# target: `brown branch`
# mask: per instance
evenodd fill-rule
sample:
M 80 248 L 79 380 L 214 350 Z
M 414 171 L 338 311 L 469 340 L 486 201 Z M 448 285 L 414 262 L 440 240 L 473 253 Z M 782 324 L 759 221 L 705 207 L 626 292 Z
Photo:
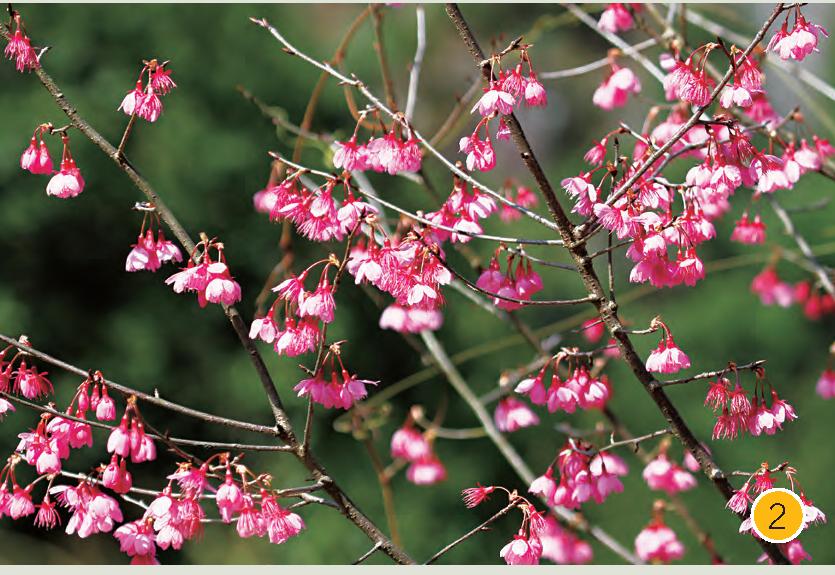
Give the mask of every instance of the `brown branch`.
M 618 305 L 607 297 L 582 242 L 572 243 L 572 226 L 555 197 L 541 170 L 521 129 L 514 132 L 512 123 L 508 122 L 519 152 L 540 187 L 540 191 L 547 202 L 551 197 L 555 203 L 554 207 L 549 206 L 560 234 L 575 263 L 589 294 L 596 297 L 594 304 L 610 333 L 616 340 L 622 357 L 656 404 L 660 412 L 668 422 L 674 435 L 694 456 L 707 476 L 727 501 L 733 494 L 733 490 L 725 475 L 704 448 L 684 421 L 681 415 L 660 386 L 653 386 L 655 379 L 647 370 L 643 361 L 638 355 L 617 314 Z M 477 65 L 483 62 L 483 54 L 468 24 L 456 4 L 447 4 L 446 10 Z M 757 34 L 745 53 L 749 54 L 765 34 L 768 28 L 784 8 L 781 2 L 775 9 Z M 776 545 L 762 541 L 758 541 L 774 563 L 785 564 L 787 560 Z M 657 157 L 647 162 L 644 171 L 662 155 L 657 152 Z M 704 109 L 700 108 L 691 120 L 694 124 Z M 730 68 L 724 79 L 729 80 L 734 69 Z M 717 90 L 711 96 L 717 96 Z M 630 187 L 633 182 L 626 182 Z
M 741 365 L 736 365 L 730 362 L 729 366 L 722 370 L 705 372 L 692 376 L 673 380 L 661 381 L 656 381 L 653 385 L 661 387 L 684 384 L 695 381 L 719 377 L 734 370 L 753 370 L 765 364 L 767 360 L 758 360 L 753 362 Z
M 179 414 L 210 423 L 244 430 L 271 436 L 277 436 L 277 428 L 244 422 L 215 415 L 192 409 L 147 393 L 122 385 L 110 380 L 102 379 L 102 383 L 115 390 L 128 396 L 132 395 L 144 402 Z M 80 368 L 49 355 L 27 344 L 23 344 L 13 338 L 0 334 L 0 341 L 4 342 L 39 360 L 55 366 L 65 371 L 87 378 L 92 371 Z
M 164 434 L 146 433 L 150 437 L 157 439 L 169 441 L 176 444 L 216 450 L 255 451 L 291 451 L 292 447 L 281 445 L 257 445 L 251 444 L 218 442 L 171 437 Z M 10 401 L 27 407 L 33 410 L 50 414 L 105 430 L 112 431 L 115 427 L 101 422 L 79 418 L 60 411 L 48 405 L 41 405 L 24 399 L 5 392 L 0 392 L 0 396 L 5 397 Z
M 436 553 L 425 562 L 424 565 L 432 564 L 445 554 L 464 541 L 470 538 L 485 529 L 491 524 L 504 516 L 517 507 L 519 502 L 513 499 L 509 504 L 482 523 L 452 542 L 447 545 Z
M 378 5 L 372 5 L 375 40 L 374 47 L 378 57 L 379 65 L 384 86 L 384 91 L 387 105 L 393 110 L 397 112 L 397 106 L 394 94 L 394 87 L 388 63 L 384 44 L 382 27 L 383 15 L 382 6 Z

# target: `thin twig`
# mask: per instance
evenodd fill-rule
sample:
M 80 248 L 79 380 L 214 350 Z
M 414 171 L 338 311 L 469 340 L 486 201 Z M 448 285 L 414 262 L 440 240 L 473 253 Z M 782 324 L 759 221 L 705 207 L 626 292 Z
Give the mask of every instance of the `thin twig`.
M 747 364 L 730 366 L 722 370 L 718 370 L 700 373 L 696 375 L 688 377 L 671 380 L 661 381 L 656 382 L 654 385 L 658 387 L 665 387 L 675 385 L 679 385 L 701 380 L 719 377 L 734 370 L 752 370 L 761 367 L 767 360 L 758 360 Z
M 417 97 L 420 74 L 425 53 L 426 47 L 426 19 L 424 5 L 418 4 L 416 7 L 416 32 L 417 42 L 415 56 L 410 71 L 409 82 L 405 112 L 406 120 L 410 122 L 413 117 L 417 101 Z
M 550 80 L 568 78 L 583 75 L 589 72 L 607 67 L 611 64 L 611 58 L 607 56 L 584 65 L 572 68 L 554 71 L 537 73 L 537 77 L 543 80 Z M 653 37 L 631 46 L 630 50 L 636 53 L 653 46 L 657 45 L 657 41 Z
M 491 524 L 506 515 L 511 511 L 518 506 L 518 502 L 514 499 L 506 506 L 488 519 L 460 537 L 447 545 L 436 553 L 425 562 L 424 565 L 432 564 L 445 554 L 464 541 L 484 530 Z
M 822 287 L 833 297 L 835 297 L 835 287 L 829 274 L 821 265 L 817 260 L 808 243 L 802 235 L 797 230 L 790 216 L 782 206 L 774 195 L 770 193 L 769 198 L 771 206 L 775 213 L 781 221 L 787 235 L 791 236 L 801 252 L 813 269 L 815 274 L 820 282 Z

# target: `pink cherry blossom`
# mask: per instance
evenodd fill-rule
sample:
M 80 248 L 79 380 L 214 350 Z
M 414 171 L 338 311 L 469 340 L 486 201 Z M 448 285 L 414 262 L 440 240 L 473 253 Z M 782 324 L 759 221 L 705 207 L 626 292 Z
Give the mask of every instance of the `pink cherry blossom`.
M 816 391 L 822 398 L 827 399 L 835 398 L 835 369 L 827 368 L 821 375 L 816 384 Z
M 431 453 L 431 447 L 423 435 L 411 425 L 405 425 L 392 434 L 390 449 L 392 458 L 397 458 L 409 461 L 416 461 L 428 457 Z
M 539 418 L 525 403 L 511 396 L 508 396 L 498 402 L 494 415 L 494 420 L 498 429 L 504 432 L 513 432 L 525 427 L 534 426 L 539 425 Z
M 656 520 L 640 532 L 635 541 L 635 552 L 643 561 L 652 562 L 668 563 L 681 558 L 684 553 L 684 547 L 673 531 L 662 522 Z
M 431 485 L 437 483 L 446 479 L 447 473 L 445 468 L 438 458 L 434 454 L 412 462 L 406 472 L 407 480 L 417 485 Z
M 597 24 L 600 29 L 614 34 L 623 31 L 631 29 L 634 25 L 634 19 L 624 3 L 609 3 L 604 9 Z M 632 4 L 637 11 L 640 7 L 640 4 Z
M 516 535 L 513 540 L 506 544 L 501 550 L 499 554 L 505 561 L 509 565 L 538 565 L 541 554 L 541 546 L 536 546 L 528 539 L 523 535 Z
M 485 117 L 495 113 L 506 115 L 510 114 L 515 104 L 515 99 L 513 95 L 504 91 L 496 82 L 491 82 L 490 86 L 483 91 L 485 92 L 470 112 L 472 113 L 478 110 L 481 115 Z
M 64 199 L 78 196 L 84 190 L 84 181 L 74 161 L 70 159 L 67 161 L 62 161 L 60 171 L 53 176 L 47 185 L 46 191 L 47 195 Z
M 648 371 L 662 373 L 675 373 L 679 371 L 690 367 L 690 361 L 687 355 L 676 345 L 671 336 L 663 338 L 656 349 L 652 351 L 646 363 L 646 367 Z

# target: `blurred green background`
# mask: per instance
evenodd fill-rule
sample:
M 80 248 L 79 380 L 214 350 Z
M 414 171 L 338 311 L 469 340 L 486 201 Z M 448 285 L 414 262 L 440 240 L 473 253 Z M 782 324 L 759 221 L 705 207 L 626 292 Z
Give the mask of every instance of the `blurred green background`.
M 164 99 L 165 113 L 154 126 L 139 122 L 126 153 L 195 237 L 200 230 L 224 240 L 230 265 L 243 289 L 242 313 L 249 318 L 263 280 L 279 259 L 280 227 L 252 210 L 251 196 L 267 182 L 269 149 L 290 152 L 295 138 L 274 126 L 235 89 L 240 84 L 299 124 L 319 72 L 289 56 L 247 17 L 264 15 L 301 49 L 322 60 L 329 57 L 362 5 L 41 5 L 20 7 L 35 44 L 52 46 L 42 63 L 85 119 L 116 143 L 128 119 L 115 109 L 135 80 L 143 58 L 169 59 L 178 89 Z M 65 202 L 45 196 L 46 178 L 21 172 L 17 160 L 37 123 L 66 121 L 34 76 L 21 76 L 5 61 L 0 68 L 0 255 L 0 333 L 28 334 L 35 346 L 79 366 L 100 368 L 110 379 L 208 411 L 269 425 L 270 413 L 255 375 L 219 308 L 199 309 L 193 297 L 175 295 L 163 282 L 170 268 L 154 273 L 124 273 L 124 261 L 142 220 L 130 207 L 142 197 L 99 150 L 72 131 L 72 152 L 88 182 L 79 198 Z M 769 231 L 768 245 L 754 248 L 727 242 L 735 220 L 750 200 L 750 190 L 738 191 L 733 213 L 716 224 L 719 238 L 700 250 L 705 262 L 725 262 L 694 289 L 648 290 L 626 284 L 628 270 L 617 256 L 620 300 L 638 289 L 638 298 L 622 305 L 623 318 L 639 327 L 661 313 L 692 360 L 694 372 L 765 358 L 770 380 L 801 416 L 776 436 L 709 443 L 723 469 L 753 470 L 764 460 L 795 465 L 805 491 L 826 512 L 834 512 L 832 436 L 835 402 L 822 400 L 813 392 L 833 336 L 833 323 L 807 321 L 798 308 L 763 307 L 748 289 L 775 245 L 793 247 L 766 205 L 761 210 Z M 465 441 L 438 440 L 436 448 L 450 475 L 446 482 L 432 487 L 415 487 L 400 474 L 392 481 L 401 534 L 409 553 L 421 560 L 499 509 L 500 500 L 466 511 L 459 491 L 478 482 L 526 490 L 488 439 Z M 590 106 L 590 97 L 605 71 L 550 84 L 548 109 L 523 110 L 520 117 L 553 182 L 580 172 L 589 143 L 624 120 L 637 127 L 661 89 L 637 64 L 622 60 L 641 76 L 645 90 L 621 112 L 607 113 Z M 369 548 L 367 539 L 334 510 L 309 506 L 301 512 L 309 528 L 303 535 L 279 547 L 262 540 L 240 540 L 229 526 L 208 525 L 202 542 L 188 542 L 180 553 L 161 552 L 163 563 L 347 563 Z M 462 8 L 485 46 L 531 32 L 531 56 L 538 72 L 573 67 L 602 57 L 610 46 L 556 5 L 467 5 Z M 459 368 L 479 394 L 494 388 L 501 371 L 526 364 L 533 355 L 509 327 L 448 288 L 444 327 L 437 334 L 452 356 L 471 350 Z M 344 354 L 350 369 L 387 387 L 426 367 L 398 334 L 378 329 L 378 307 L 349 281 L 339 293 L 337 320 L 328 336 L 348 341 Z M 414 124 L 431 135 L 475 76 L 470 59 L 439 5 L 426 6 L 429 39 Z M 58 531 L 41 533 L 28 520 L 0 520 L 0 562 L 125 563 L 111 535 L 98 535 L 83 543 Z M 313 447 L 330 472 L 368 515 L 385 528 L 381 497 L 365 447 L 350 435 L 332 429 L 337 412 L 318 410 Z M 473 427 L 477 420 L 440 375 L 429 370 L 421 383 L 395 398 L 374 440 L 388 461 L 388 439 L 413 404 L 423 404 L 430 416 L 447 401 L 446 427 Z M 582 511 L 629 547 L 648 520 L 655 494 L 640 480 L 641 462 L 623 451 L 631 468 L 624 493 Z M 698 489 L 682 495 L 695 518 L 715 537 L 717 550 L 730 562 L 751 563 L 760 549 L 736 531 L 738 519 L 723 508 L 719 494 L 700 476 Z M 558 422 L 589 429 L 601 417 L 595 412 L 571 415 L 542 413 L 542 425 L 513 434 L 511 440 L 536 472 L 542 472 L 566 438 L 553 429 Z M 408 5 L 383 9 L 384 37 L 399 103 L 403 104 L 415 42 L 415 9 Z M 614 386 L 613 409 L 636 435 L 664 427 L 660 414 L 623 365 L 607 369 Z M 800 103 L 808 121 L 805 133 L 831 137 L 832 103 L 770 71 L 768 85 L 779 114 Z M 445 556 L 449 563 L 497 563 L 499 550 L 519 526 L 513 515 Z M 371 23 L 365 21 L 348 50 L 345 66 L 381 94 Z M 331 80 L 325 91 L 312 129 L 344 136 L 354 129 L 341 90 Z M 179 436 L 257 442 L 261 440 L 143 408 L 148 421 Z M 698 436 L 708 439 L 714 418 L 702 404 L 706 387 L 697 384 L 670 389 L 671 397 Z M 702 5 L 693 8 L 750 37 L 770 6 Z M 262 348 L 296 425 L 302 425 L 305 407 L 290 390 L 301 377 L 297 359 L 279 360 L 267 345 Z M 438 207 L 415 183 L 372 174 L 376 189 L 388 200 L 428 211 Z M 286 455 L 252 455 L 246 457 L 250 467 L 273 474 L 279 487 L 303 483 L 304 471 Z M 832 206 L 795 215 L 812 246 L 835 242 Z M 832 195 L 832 182 L 810 174 L 794 190 L 778 192 L 785 206 L 802 206 Z M 817 564 L 835 562 L 832 526 L 811 528 L 801 539 Z M 158 462 L 132 467 L 136 486 L 159 488 L 176 461 L 161 450 Z M 545 299 L 580 295 L 579 280 L 560 270 L 542 269 Z M 499 168 L 482 179 L 498 187 L 507 176 L 531 183 L 509 146 L 499 143 Z M 21 408 L 1 423 L 0 452 L 9 453 L 16 444 L 15 434 L 36 422 L 36 413 Z M 546 327 L 584 310 L 538 308 L 519 312 L 519 317 L 535 328 Z M 104 435 L 96 431 L 96 447 L 76 452 L 65 468 L 84 472 L 104 460 Z M 686 562 L 701 563 L 709 558 L 676 515 L 667 518 L 687 546 Z M 510 227 L 494 218 L 485 227 L 490 232 L 543 238 L 546 230 L 523 221 Z M 802 64 L 832 81 L 832 40 L 823 42 L 823 51 Z M 80 379 L 49 368 L 61 406 L 68 400 Z M 298 267 L 326 254 L 322 246 L 295 240 Z M 436 160 L 424 162 L 432 182 L 445 196 L 452 182 Z M 832 7 L 811 5 L 803 10 L 811 20 L 833 28 Z M 454 159 L 457 139 L 475 124 L 466 114 L 442 150 Z M 308 147 L 303 158 L 311 167 L 330 168 L 320 147 Z M 778 271 L 788 280 L 806 279 L 807 273 L 784 261 Z M 593 541 L 596 563 L 619 560 Z M 694 44 L 710 38 L 690 25 L 687 38 Z M 642 354 L 658 343 L 652 336 L 636 340 Z M 487 258 L 493 246 L 473 241 L 470 246 Z M 539 256 L 563 260 L 560 250 L 537 250 Z M 667 177 L 683 177 L 689 160 Z M 128 519 L 137 518 L 139 509 L 123 506 Z M 646 36 L 634 30 L 624 36 L 634 42 Z M 582 345 L 576 335 L 567 334 L 565 343 Z M 461 270 L 464 259 L 451 255 Z

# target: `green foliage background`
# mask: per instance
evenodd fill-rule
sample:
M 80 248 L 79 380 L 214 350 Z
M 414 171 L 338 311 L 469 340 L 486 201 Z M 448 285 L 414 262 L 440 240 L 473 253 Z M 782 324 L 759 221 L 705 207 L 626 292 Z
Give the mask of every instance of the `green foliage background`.
M 202 230 L 223 239 L 231 266 L 243 288 L 242 312 L 249 318 L 264 278 L 281 256 L 277 244 L 280 228 L 252 210 L 251 195 L 266 183 L 269 149 L 290 151 L 294 138 L 271 124 L 234 89 L 240 84 L 298 124 L 319 72 L 280 51 L 278 44 L 247 18 L 265 15 L 302 49 L 319 58 L 328 58 L 362 5 L 39 5 L 20 7 L 35 43 L 51 45 L 43 63 L 81 114 L 107 138 L 117 142 L 128 118 L 115 110 L 146 57 L 169 59 L 179 88 L 165 99 L 165 113 L 154 126 L 139 122 L 127 153 L 193 235 Z M 140 224 L 140 216 L 129 209 L 140 197 L 130 183 L 101 152 L 73 131 L 72 151 L 88 183 L 82 196 L 66 202 L 45 196 L 46 179 L 22 172 L 16 162 L 34 126 L 47 120 L 61 126 L 66 121 L 35 77 L 18 75 L 6 61 L 0 68 L 0 332 L 15 336 L 26 332 L 37 347 L 81 366 L 99 368 L 111 379 L 208 411 L 267 424 L 271 417 L 255 375 L 219 309 L 200 310 L 192 297 L 174 295 L 162 282 L 168 272 L 127 274 L 123 262 Z M 814 383 L 824 367 L 834 324 L 806 320 L 798 308 L 763 307 L 749 292 L 749 283 L 777 244 L 792 247 L 766 205 L 761 209 L 769 230 L 768 246 L 753 248 L 727 242 L 734 221 L 749 202 L 750 191 L 739 190 L 732 214 L 717 224 L 719 239 L 704 247 L 704 260 L 725 262 L 694 289 L 650 290 L 626 283 L 628 268 L 617 265 L 623 317 L 639 327 L 661 313 L 694 363 L 691 373 L 760 358 L 767 358 L 769 379 L 802 416 L 776 436 L 708 444 L 723 469 L 754 469 L 763 461 L 794 464 L 806 491 L 824 511 L 835 512 L 835 492 L 831 489 L 833 407 L 814 393 Z M 475 418 L 442 377 L 426 366 L 398 334 L 377 328 L 378 307 L 348 282 L 339 293 L 337 321 L 329 336 L 348 339 L 345 355 L 352 370 L 387 387 L 418 371 L 424 375 L 418 384 L 389 403 L 389 416 L 373 439 L 385 455 L 389 437 L 414 403 L 431 413 L 448 401 L 447 427 L 473 426 Z M 501 504 L 498 500 L 469 511 L 460 502 L 459 491 L 478 482 L 526 490 L 487 439 L 436 442 L 450 479 L 435 487 L 415 487 L 398 474 L 393 483 L 401 533 L 409 554 L 422 559 L 488 516 Z M 604 72 L 549 84 L 549 108 L 522 112 L 521 118 L 553 181 L 578 173 L 591 140 L 625 120 L 637 127 L 661 89 L 647 73 L 630 62 L 646 88 L 622 113 L 607 113 L 590 106 L 590 96 Z M 309 527 L 303 536 L 281 546 L 238 538 L 228 526 L 208 525 L 202 542 L 188 542 L 180 553 L 160 553 L 164 563 L 343 563 L 353 561 L 370 546 L 365 537 L 333 510 L 308 506 L 302 513 Z M 480 38 L 503 42 L 522 33 L 536 44 L 530 53 L 539 71 L 572 67 L 602 57 L 609 46 L 555 5 L 468 5 L 463 8 Z M 502 370 L 526 364 L 533 354 L 509 327 L 447 289 L 449 303 L 439 336 L 477 392 L 493 389 Z M 434 133 L 474 75 L 471 63 L 439 5 L 427 6 L 429 41 L 415 123 L 425 133 Z M 0 520 L 0 562 L 124 563 L 112 536 L 98 535 L 85 542 L 7 519 Z M 365 512 L 385 526 L 380 495 L 365 448 L 349 434 L 333 431 L 336 413 L 317 410 L 314 450 Z M 640 479 L 641 462 L 624 452 L 631 468 L 624 493 L 583 511 L 629 546 L 647 520 L 655 494 Z M 737 518 L 722 508 L 721 496 L 700 476 L 698 489 L 682 495 L 697 520 L 715 537 L 717 549 L 732 563 L 752 563 L 759 550 L 748 538 L 736 534 Z M 537 472 L 543 470 L 565 438 L 552 427 L 562 421 L 581 428 L 595 425 L 599 413 L 544 415 L 542 426 L 515 433 L 510 439 Z M 614 386 L 613 409 L 636 434 L 664 426 L 653 404 L 622 365 L 607 369 Z M 401 106 L 414 47 L 414 9 L 404 6 L 384 9 L 385 41 Z M 768 85 L 782 114 L 800 102 L 810 130 L 830 137 L 832 104 L 771 71 Z M 517 526 L 513 516 L 445 556 L 450 563 L 492 563 Z M 365 22 L 348 51 L 345 66 L 381 93 L 371 26 Z M 698 437 L 708 438 L 714 420 L 702 403 L 706 387 L 697 384 L 669 390 Z M 353 128 L 340 88 L 328 83 L 313 128 L 343 136 Z M 180 436 L 259 441 L 144 407 L 148 420 Z M 305 407 L 290 391 L 301 375 L 295 360 L 280 360 L 264 345 L 264 354 L 296 424 L 301 425 Z M 379 192 L 389 200 L 428 211 L 437 206 L 419 187 L 401 178 L 372 177 Z M 698 6 L 740 33 L 751 36 L 769 6 Z M 832 254 L 835 229 L 830 206 L 795 216 L 813 246 L 826 244 Z M 249 465 L 274 475 L 279 486 L 303 483 L 304 473 L 287 455 L 251 455 Z M 518 316 L 546 334 L 570 318 L 575 324 L 589 315 L 589 309 L 523 309 Z M 810 174 L 792 191 L 778 192 L 787 207 L 832 197 L 832 182 Z M 135 485 L 158 489 L 176 461 L 163 452 L 156 463 L 133 467 Z M 0 452 L 9 453 L 17 443 L 14 434 L 35 423 L 36 413 L 21 408 L 0 424 Z M 835 562 L 831 525 L 805 533 L 801 540 L 818 563 Z M 580 296 L 579 280 L 563 271 L 543 269 L 547 298 Z M 506 176 L 530 182 L 510 147 L 500 143 L 499 169 L 483 178 L 498 187 Z M 96 431 L 96 448 L 75 453 L 66 468 L 84 471 L 104 460 L 104 435 Z M 709 559 L 676 515 L 668 520 L 686 544 L 688 563 Z M 831 41 L 803 64 L 833 80 Z M 543 229 L 523 221 L 512 228 L 492 220 L 487 231 L 543 238 Z M 79 379 L 50 368 L 61 406 L 68 400 Z M 432 183 L 445 194 L 452 182 L 434 159 L 425 161 Z M 298 266 L 322 256 L 324 248 L 296 239 Z M 808 6 L 809 18 L 832 29 L 832 7 Z M 456 139 L 474 123 L 465 117 L 443 148 L 449 158 L 456 157 Z M 330 167 L 321 147 L 309 146 L 304 160 L 313 167 Z M 794 282 L 807 276 L 805 272 L 783 261 L 779 273 Z M 617 558 L 594 543 L 596 562 L 617 562 Z M 658 343 L 653 336 L 636 341 L 642 354 Z M 690 26 L 691 43 L 710 39 Z M 474 242 L 469 244 L 487 258 L 491 246 Z M 560 250 L 538 251 L 538 255 L 560 260 Z M 124 506 L 128 519 L 139 510 Z M 568 333 L 566 344 L 581 343 Z

